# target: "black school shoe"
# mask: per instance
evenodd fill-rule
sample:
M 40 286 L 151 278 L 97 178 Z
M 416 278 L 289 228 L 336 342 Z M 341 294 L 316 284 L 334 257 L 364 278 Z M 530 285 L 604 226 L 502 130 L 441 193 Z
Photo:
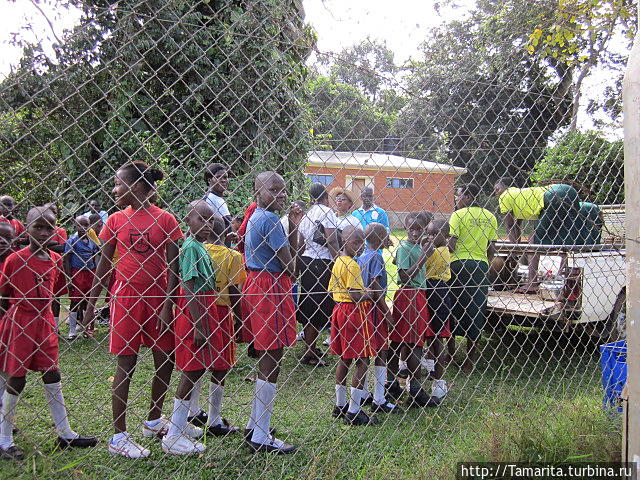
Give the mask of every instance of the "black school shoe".
M 385 397 L 393 402 L 397 401 L 403 393 L 403 389 L 397 380 L 393 380 L 393 381 L 385 386 Z
M 225 436 L 237 433 L 240 431 L 240 428 L 235 426 L 231 425 L 226 419 L 222 418 L 222 424 L 213 426 L 207 426 L 207 434 L 215 436 Z
M 405 368 L 405 369 L 400 370 L 397 374 L 397 377 L 403 379 L 408 379 L 408 378 L 410 374 L 409 370 Z
M 244 440 L 248 443 L 252 443 L 251 441 L 253 434 L 253 429 L 244 429 L 243 433 L 244 437 Z M 270 436 L 275 436 L 277 431 L 275 427 L 270 427 L 269 432 Z
M 58 437 L 55 442 L 56 446 L 61 449 L 72 448 L 90 448 L 96 446 L 98 443 L 98 438 L 91 436 L 83 436 L 81 435 L 76 438 L 72 439 L 66 439 Z
M 24 456 L 23 452 L 17 447 L 14 445 L 5 449 L 0 447 L 0 459 L 7 460 L 23 460 Z
M 366 399 L 362 400 L 361 401 L 361 406 L 372 405 L 373 403 L 373 395 L 370 394 Z
M 272 453 L 278 455 L 282 455 L 294 453 L 296 451 L 296 447 L 285 443 L 281 446 L 277 446 L 273 444 L 273 435 L 271 438 L 271 442 L 267 444 L 263 444 L 257 443 L 251 441 L 247 442 L 250 449 L 254 453 Z
M 373 416 L 369 417 L 364 411 L 360 410 L 360 411 L 354 414 L 347 411 L 344 417 L 345 423 L 349 425 L 354 426 L 373 425 L 378 423 L 377 417 Z
M 334 408 L 332 413 L 332 417 L 340 419 L 341 418 L 345 418 L 345 416 L 348 410 L 348 405 L 342 406 L 344 407 L 334 406 Z
M 416 408 L 430 407 L 435 407 L 439 406 L 442 400 L 437 397 L 430 396 L 421 388 L 416 389 L 411 389 L 409 393 L 408 407 L 411 409 Z
M 207 413 L 203 410 L 200 410 L 196 415 L 188 417 L 188 422 L 195 426 L 200 427 L 206 427 L 208 423 L 208 417 Z
M 385 403 L 380 405 L 373 403 L 371 409 L 371 413 L 387 413 L 400 414 L 404 413 L 403 409 L 397 405 L 389 402 L 385 402 Z

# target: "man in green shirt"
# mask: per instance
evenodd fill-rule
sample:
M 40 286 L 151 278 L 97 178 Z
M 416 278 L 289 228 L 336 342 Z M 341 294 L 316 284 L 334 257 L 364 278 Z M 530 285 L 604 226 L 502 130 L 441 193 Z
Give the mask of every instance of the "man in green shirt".
M 494 253 L 494 243 L 497 238 L 497 219 L 491 212 L 476 205 L 480 189 L 476 184 L 468 184 L 456 188 L 455 199 L 456 211 L 452 214 L 449 221 L 450 235 L 449 248 L 451 252 L 451 287 L 453 306 L 452 311 L 454 322 L 454 334 L 465 336 L 467 340 L 467 357 L 462 367 L 463 372 L 470 374 L 478 357 L 477 344 L 484 326 L 489 283 L 488 274 L 489 266 Z M 452 336 L 448 349 L 454 348 Z

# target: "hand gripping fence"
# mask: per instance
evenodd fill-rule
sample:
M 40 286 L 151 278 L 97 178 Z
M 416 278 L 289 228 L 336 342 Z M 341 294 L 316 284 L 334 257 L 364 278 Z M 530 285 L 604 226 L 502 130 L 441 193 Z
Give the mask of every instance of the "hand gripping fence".
M 32 3 L 53 32 L 70 17 L 74 25 L 48 43 L 32 43 L 28 28 L 10 41 L 23 51 L 0 85 L 0 310 L 0 478 L 454 478 L 457 461 L 619 461 L 619 396 L 603 398 L 598 346 L 625 340 L 625 209 L 619 83 L 635 28 L 633 7 L 624 2 L 536 2 L 493 0 L 469 7 L 460 20 L 443 15 L 412 59 L 401 65 L 385 42 L 369 38 L 340 52 L 323 52 L 303 1 L 70 0 Z M 602 378 L 606 387 L 621 379 Z M 350 25 L 336 19 L 336 30 Z

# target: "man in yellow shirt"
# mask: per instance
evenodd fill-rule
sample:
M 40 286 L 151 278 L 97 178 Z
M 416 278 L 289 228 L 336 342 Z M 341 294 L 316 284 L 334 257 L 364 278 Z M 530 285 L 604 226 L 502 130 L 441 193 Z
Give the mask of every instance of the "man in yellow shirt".
M 451 216 L 449 223 L 450 232 L 449 247 L 451 253 L 451 290 L 453 298 L 453 317 L 455 321 L 455 334 L 465 336 L 467 340 L 467 357 L 462 367 L 463 372 L 470 374 L 478 357 L 477 344 L 485 323 L 485 314 L 489 283 L 488 276 L 489 265 L 494 253 L 494 243 L 497 238 L 497 219 L 492 213 L 476 204 L 480 189 L 476 184 L 467 184 L 456 189 L 455 200 L 456 210 Z

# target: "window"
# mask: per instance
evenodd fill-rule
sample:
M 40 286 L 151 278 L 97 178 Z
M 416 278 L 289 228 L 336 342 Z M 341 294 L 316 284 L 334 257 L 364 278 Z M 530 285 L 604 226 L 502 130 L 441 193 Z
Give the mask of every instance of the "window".
M 308 174 L 307 176 L 312 183 L 319 183 L 325 185 L 330 185 L 333 181 L 334 177 L 333 175 L 323 174 Z
M 391 188 L 395 188 L 412 189 L 413 187 L 413 178 L 392 178 L 388 177 L 386 185 Z

